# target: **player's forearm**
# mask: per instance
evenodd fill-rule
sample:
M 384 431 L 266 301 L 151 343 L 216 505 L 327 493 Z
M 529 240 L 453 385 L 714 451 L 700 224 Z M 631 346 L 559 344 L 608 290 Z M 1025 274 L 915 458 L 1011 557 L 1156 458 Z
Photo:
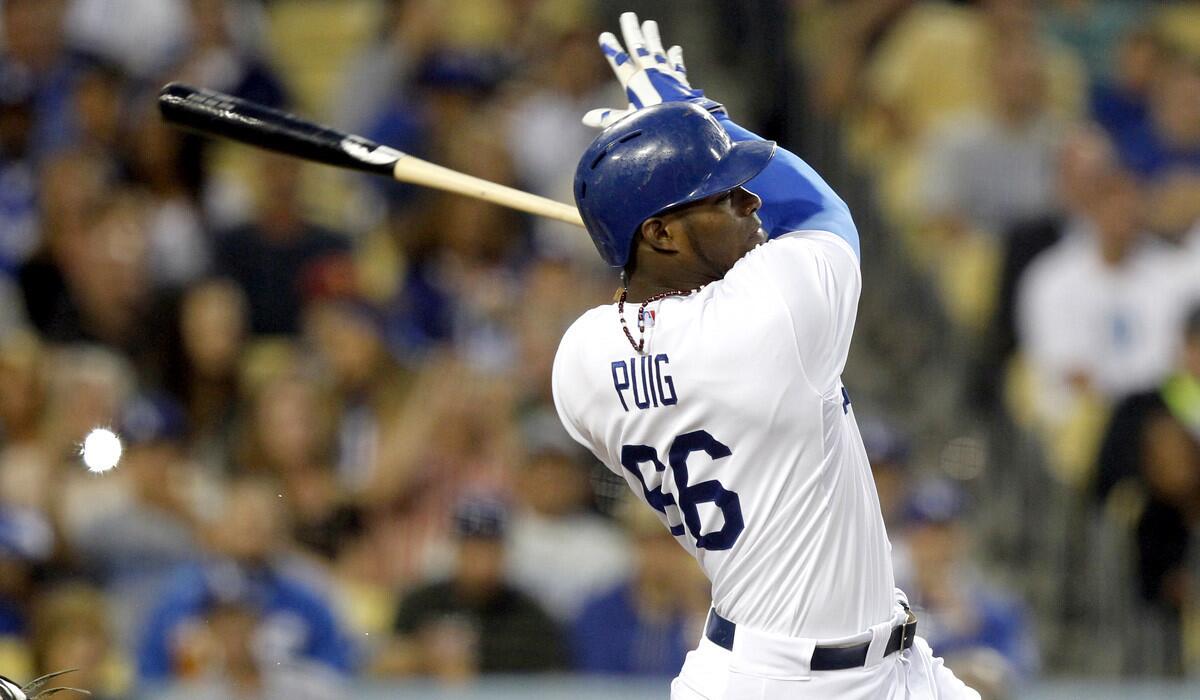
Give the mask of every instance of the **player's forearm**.
M 773 238 L 795 230 L 822 230 L 831 232 L 847 241 L 859 255 L 859 236 L 847 206 L 811 166 L 790 151 L 777 147 L 775 156 L 763 171 L 745 186 L 762 199 L 763 205 L 759 213 L 765 232 Z M 734 123 L 724 114 L 717 114 L 718 119 L 734 141 L 761 140 L 758 136 Z

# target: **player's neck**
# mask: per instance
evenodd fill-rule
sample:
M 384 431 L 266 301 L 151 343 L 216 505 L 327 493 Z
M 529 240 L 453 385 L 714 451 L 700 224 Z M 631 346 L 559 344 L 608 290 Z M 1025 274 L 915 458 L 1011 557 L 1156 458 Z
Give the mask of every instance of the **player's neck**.
M 639 303 L 658 295 L 673 292 L 688 292 L 704 286 L 714 280 L 706 276 L 700 275 L 657 275 L 643 274 L 639 270 L 626 281 L 626 301 L 633 303 Z

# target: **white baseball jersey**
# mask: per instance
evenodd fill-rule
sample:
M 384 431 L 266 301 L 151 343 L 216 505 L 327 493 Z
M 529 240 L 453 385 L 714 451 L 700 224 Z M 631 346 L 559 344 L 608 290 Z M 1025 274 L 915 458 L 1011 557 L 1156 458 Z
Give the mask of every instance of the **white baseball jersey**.
M 636 353 L 622 330 L 615 303 L 588 311 L 567 330 L 554 361 L 553 387 L 556 406 L 566 429 L 655 509 L 679 542 L 696 557 L 712 583 L 713 605 L 720 614 L 738 624 L 795 637 L 830 639 L 856 634 L 893 616 L 894 592 L 888 542 L 872 476 L 847 392 L 840 381 L 852 336 L 861 284 L 858 260 L 847 242 L 827 231 L 800 231 L 772 240 L 748 253 L 721 279 L 686 297 L 672 297 L 648 305 L 645 351 Z M 637 304 L 627 304 L 626 316 L 635 339 Z

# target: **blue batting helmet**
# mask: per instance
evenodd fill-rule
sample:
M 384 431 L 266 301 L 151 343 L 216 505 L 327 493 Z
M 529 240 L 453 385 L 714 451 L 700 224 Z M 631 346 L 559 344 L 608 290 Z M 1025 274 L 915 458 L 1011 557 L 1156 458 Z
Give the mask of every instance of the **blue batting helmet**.
M 576 204 L 601 257 L 612 267 L 621 268 L 627 263 L 637 229 L 647 219 L 671 208 L 738 187 L 757 175 L 774 155 L 775 143 L 767 141 L 732 141 L 718 121 L 702 107 L 686 102 L 669 102 L 641 109 L 604 130 L 585 151 L 576 169 L 574 192 Z

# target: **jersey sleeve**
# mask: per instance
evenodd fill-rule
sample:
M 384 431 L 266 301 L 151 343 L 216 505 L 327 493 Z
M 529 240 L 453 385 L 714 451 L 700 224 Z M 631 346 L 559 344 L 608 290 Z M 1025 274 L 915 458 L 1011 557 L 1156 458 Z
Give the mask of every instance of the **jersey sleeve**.
M 744 186 L 759 196 L 763 203 L 758 213 L 768 238 L 776 238 L 794 231 L 818 230 L 831 232 L 846 242 L 857 260 L 860 255 L 859 234 L 846 204 L 814 169 L 798 156 L 778 146 L 775 154 L 764 170 Z M 734 141 L 762 140 L 760 137 L 734 123 L 722 114 L 717 118 Z
M 861 276 L 856 255 L 844 239 L 827 231 L 796 231 L 771 241 L 752 252 L 745 260 L 749 265 L 736 267 L 727 278 L 735 283 L 733 289 L 746 288 L 764 304 L 782 304 L 786 310 L 800 363 L 814 389 L 826 399 L 835 393 L 847 358 L 855 324 L 861 287 Z
M 577 385 L 572 384 L 570 367 L 574 366 L 572 332 L 574 325 L 566 333 L 561 341 L 553 363 L 551 383 L 553 400 L 557 414 L 565 430 L 574 440 L 594 453 L 596 452 L 596 447 L 584 432 L 578 419 L 571 407 L 572 392 L 580 390 Z

